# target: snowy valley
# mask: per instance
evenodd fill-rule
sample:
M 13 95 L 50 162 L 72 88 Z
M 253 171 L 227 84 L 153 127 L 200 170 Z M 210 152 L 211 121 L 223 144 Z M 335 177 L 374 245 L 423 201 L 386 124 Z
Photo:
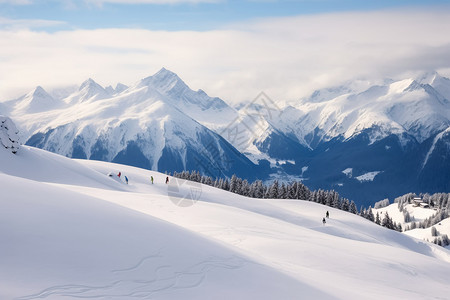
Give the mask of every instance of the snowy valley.
M 10 148 L 0 147 L 0 221 L 0 263 L 1 299 L 180 299 L 300 299 L 446 299 L 450 293 L 450 253 L 448 249 L 381 227 L 359 216 L 315 203 L 300 200 L 252 199 L 204 185 L 169 177 L 169 184 L 165 184 L 165 174 L 124 165 L 90 160 L 74 160 L 30 146 L 21 146 L 14 155 Z M 327 210 L 331 213 L 325 225 L 321 221 Z

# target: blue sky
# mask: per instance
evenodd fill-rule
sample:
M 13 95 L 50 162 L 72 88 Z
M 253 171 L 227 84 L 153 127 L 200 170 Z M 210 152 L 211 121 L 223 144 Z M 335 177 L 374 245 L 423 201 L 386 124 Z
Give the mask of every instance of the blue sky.
M 0 17 L 17 20 L 47 20 L 63 22 L 56 26 L 40 29 L 49 31 L 75 29 L 116 28 L 142 28 L 152 30 L 207 30 L 223 28 L 229 24 L 261 18 L 274 17 L 281 17 L 351 11 L 366 11 L 399 8 L 409 9 L 414 8 L 448 5 L 449 0 L 378 0 L 374 1 L 370 0 L 264 0 L 242 1 L 228 0 L 171 0 L 167 1 L 163 0 L 86 0 L 82 1 L 68 0 L 0 0 Z
M 114 85 L 119 82 L 130 85 L 164 67 L 176 73 L 193 89 L 202 89 L 212 96 L 217 96 L 231 103 L 251 100 L 263 90 L 273 99 L 294 102 L 320 88 L 336 86 L 354 80 L 374 81 L 386 78 L 400 79 L 434 70 L 450 78 L 450 2 L 439 0 L 420 1 L 412 0 L 343 1 L 335 0 L 296 1 L 256 0 L 251 1 L 151 0 L 0 0 L 0 102 L 20 96 L 39 85 L 48 90 L 81 83 L 88 78 L 92 78 L 103 86 Z

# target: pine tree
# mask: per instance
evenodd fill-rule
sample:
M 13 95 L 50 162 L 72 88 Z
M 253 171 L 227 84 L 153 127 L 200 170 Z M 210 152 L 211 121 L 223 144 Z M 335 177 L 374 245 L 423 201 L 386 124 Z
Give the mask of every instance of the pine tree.
M 332 203 L 332 207 L 339 209 L 341 209 L 341 200 L 338 193 L 337 193 L 333 195 Z
M 263 198 L 264 194 L 264 188 L 263 184 L 261 180 L 257 180 L 255 186 L 255 197 L 258 198 Z
M 357 214 L 358 213 L 356 205 L 353 200 L 352 200 L 350 204 L 349 211 L 354 214 Z
M 387 228 L 390 229 L 394 229 L 393 223 L 391 218 L 389 216 L 388 212 L 386 211 L 383 219 L 381 223 L 382 226 Z
M 349 211 L 350 207 L 350 204 L 348 199 L 344 198 L 343 200 L 342 198 L 342 205 L 341 209 L 344 211 Z
M 287 185 L 287 199 L 296 199 L 297 181 L 296 183 L 295 181 L 290 184 Z
M 333 190 L 328 193 L 327 192 L 326 199 L 326 205 L 332 207 L 333 207 L 333 203 L 335 198 L 337 194 L 337 192 Z
M 376 214 L 375 223 L 379 225 L 381 225 L 381 222 L 380 217 L 378 211 Z
M 313 202 L 317 202 L 318 196 L 317 198 L 318 191 L 314 190 L 315 191 L 312 191 L 311 195 L 308 200 Z
M 268 195 L 269 196 L 268 198 L 274 199 L 278 197 L 278 191 L 279 187 L 278 180 L 274 180 L 272 185 L 271 186 L 268 191 L 269 192 Z
M 247 180 L 246 179 L 242 181 L 241 188 L 241 193 L 243 196 L 250 197 L 250 186 Z
M 366 214 L 366 218 L 371 221 L 374 222 L 375 218 L 371 207 L 369 206 L 368 212 Z M 378 217 L 379 219 L 379 216 Z
M 437 230 L 433 225 L 431 228 L 431 235 L 434 236 L 438 236 L 439 235 Z
M 283 182 L 279 188 L 278 191 L 278 196 L 275 198 L 282 199 L 286 199 L 287 193 L 287 191 L 285 183 Z
M 317 202 L 321 204 L 325 205 L 326 201 L 325 191 L 320 189 L 319 190 L 317 195 L 318 197 Z

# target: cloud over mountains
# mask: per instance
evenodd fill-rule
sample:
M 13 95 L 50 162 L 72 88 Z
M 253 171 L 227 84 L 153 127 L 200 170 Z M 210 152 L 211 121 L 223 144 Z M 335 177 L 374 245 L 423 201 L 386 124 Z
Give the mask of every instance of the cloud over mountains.
M 0 26 L 0 42 L 6 46 L 0 48 L 2 67 L 0 71 L 0 101 L 12 98 L 39 84 L 43 85 L 46 89 L 75 82 L 81 82 L 88 77 L 96 78 L 103 85 L 114 85 L 116 80 L 130 84 L 138 77 L 143 77 L 165 66 L 176 71 L 196 88 L 207 88 L 206 92 L 212 95 L 219 95 L 227 101 L 236 103 L 245 100 L 250 100 L 262 90 L 275 99 L 293 101 L 317 89 L 357 78 L 399 77 L 425 70 L 437 70 L 445 76 L 450 76 L 450 36 L 446 33 L 450 31 L 449 11 L 445 9 L 441 11 L 423 10 L 338 13 L 265 19 L 230 25 L 221 29 L 201 31 L 156 31 L 136 28 L 120 29 L 66 30 L 47 32 L 28 29 L 12 29 L 6 25 Z

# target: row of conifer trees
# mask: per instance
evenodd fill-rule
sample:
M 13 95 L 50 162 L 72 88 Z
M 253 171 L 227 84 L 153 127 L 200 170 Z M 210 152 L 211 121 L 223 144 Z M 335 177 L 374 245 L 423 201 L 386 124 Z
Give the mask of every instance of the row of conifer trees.
M 175 172 L 173 176 L 178 178 L 197 182 L 215 187 L 241 195 L 253 198 L 276 199 L 294 199 L 310 201 L 318 203 L 353 213 L 359 214 L 358 210 L 354 202 L 342 197 L 334 190 L 316 190 L 312 191 L 300 181 L 293 181 L 290 183 L 280 183 L 276 179 L 269 185 L 264 184 L 260 179 L 250 183 L 246 180 L 233 175 L 230 180 L 221 178 L 214 179 L 209 176 L 202 175 L 197 171 L 184 171 L 180 173 Z
M 293 181 L 290 183 L 280 183 L 276 179 L 269 185 L 264 184 L 262 180 L 257 180 L 251 183 L 246 180 L 233 175 L 230 180 L 222 178 L 213 178 L 209 176 L 202 175 L 197 171 L 184 171 L 180 173 L 175 172 L 173 176 L 178 178 L 197 182 L 208 185 L 251 198 L 272 199 L 293 199 L 311 201 L 356 214 L 386 228 L 398 231 L 402 231 L 403 229 L 400 223 L 395 223 L 386 211 L 381 217 L 378 212 L 374 215 L 371 207 L 367 208 L 361 207 L 359 212 L 354 202 L 342 197 L 335 190 L 324 190 L 320 189 L 312 191 L 300 181 Z M 447 210 L 441 208 L 435 215 L 417 224 L 413 221 L 405 230 L 413 229 L 417 227 L 424 228 L 430 227 L 448 216 Z M 450 207 L 450 194 L 434 194 L 423 196 L 430 202 L 442 208 Z M 411 202 L 416 194 L 407 194 L 396 199 L 395 202 L 399 203 L 399 207 L 402 211 L 403 206 Z M 448 239 L 443 240 L 435 239 L 437 244 L 446 244 Z M 409 222 L 407 213 L 405 210 L 405 222 Z

